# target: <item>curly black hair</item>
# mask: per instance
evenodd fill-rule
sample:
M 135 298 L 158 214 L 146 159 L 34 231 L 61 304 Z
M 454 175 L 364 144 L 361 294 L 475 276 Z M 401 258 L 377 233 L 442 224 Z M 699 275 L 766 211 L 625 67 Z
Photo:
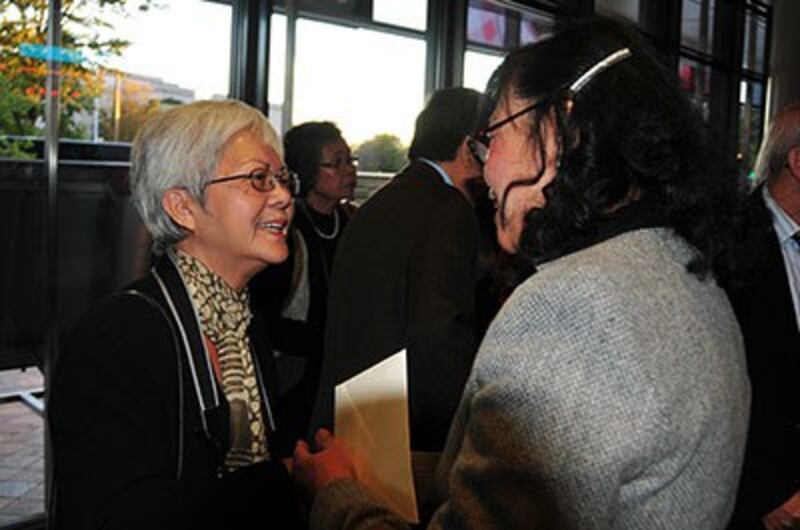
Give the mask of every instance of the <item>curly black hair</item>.
M 313 189 L 319 175 L 322 152 L 325 146 L 342 138 L 341 130 L 333 123 L 327 121 L 302 123 L 288 130 L 284 136 L 284 155 L 286 165 L 298 174 L 301 184 L 300 195 L 304 197 Z
M 709 139 L 707 128 L 698 112 L 680 90 L 677 79 L 635 29 L 608 18 L 594 17 L 560 24 L 551 38 L 518 49 L 509 54 L 493 75 L 487 92 L 499 101 L 501 96 L 511 95 L 532 102 L 542 100 L 543 104 L 530 114 L 530 140 L 543 156 L 544 120 L 553 119 L 560 154 L 558 176 L 544 189 L 545 207 L 527 213 L 519 247 L 520 256 L 534 265 L 562 255 L 574 239 L 587 238 L 601 221 L 612 218 L 620 207 L 633 201 L 647 201 L 663 224 L 672 228 L 698 251 L 686 268 L 702 278 L 711 271 L 718 279 L 734 268 L 729 250 L 736 235 L 732 216 L 737 215 L 742 201 L 736 171 L 729 171 Z M 598 73 L 575 95 L 568 90 L 569 85 L 602 59 L 623 48 L 629 48 L 631 56 Z

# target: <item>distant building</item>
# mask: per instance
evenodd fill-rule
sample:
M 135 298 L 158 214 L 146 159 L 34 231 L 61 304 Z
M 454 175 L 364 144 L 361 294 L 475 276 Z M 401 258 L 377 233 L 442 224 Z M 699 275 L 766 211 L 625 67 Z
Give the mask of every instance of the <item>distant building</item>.
M 122 72 L 117 73 L 109 71 L 104 73 L 104 89 L 100 96 L 95 99 L 95 107 L 93 112 L 80 115 L 74 117 L 76 124 L 85 126 L 90 133 L 90 139 L 94 141 L 129 141 L 133 129 L 136 129 L 155 101 L 160 109 L 167 109 L 175 106 L 192 102 L 196 99 L 194 90 L 183 87 L 156 77 Z

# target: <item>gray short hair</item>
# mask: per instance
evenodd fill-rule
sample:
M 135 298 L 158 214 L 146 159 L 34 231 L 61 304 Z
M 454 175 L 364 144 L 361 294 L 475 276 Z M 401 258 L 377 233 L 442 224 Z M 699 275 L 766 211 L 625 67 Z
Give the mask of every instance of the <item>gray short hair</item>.
M 761 146 L 756 163 L 755 172 L 759 182 L 766 181 L 771 181 L 777 178 L 787 163 L 789 152 L 796 147 L 800 147 L 800 100 L 782 109 L 774 118 L 767 135 Z
M 205 183 L 214 177 L 223 148 L 229 139 L 241 130 L 250 130 L 258 136 L 283 159 L 283 148 L 276 132 L 265 116 L 257 109 L 239 101 L 222 100 L 218 101 L 200 101 L 177 107 L 157 114 L 148 120 L 138 132 L 133 142 L 131 156 L 130 185 L 135 207 L 153 238 L 155 252 L 162 252 L 187 236 L 186 232 L 171 219 L 162 206 L 163 193 L 172 188 L 184 188 L 202 205 Z

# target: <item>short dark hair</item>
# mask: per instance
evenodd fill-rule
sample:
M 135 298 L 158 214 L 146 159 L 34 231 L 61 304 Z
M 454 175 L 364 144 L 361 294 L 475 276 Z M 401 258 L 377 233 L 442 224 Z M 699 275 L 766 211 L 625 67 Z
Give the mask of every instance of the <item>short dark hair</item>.
M 306 122 L 289 129 L 284 136 L 284 156 L 287 167 L 298 174 L 301 185 L 300 196 L 305 196 L 314 188 L 319 174 L 322 151 L 325 146 L 342 138 L 341 132 L 335 124 L 328 121 L 316 122 Z
M 697 111 L 680 90 L 676 76 L 635 29 L 608 18 L 594 17 L 560 24 L 551 38 L 518 49 L 508 55 L 492 76 L 488 92 L 495 97 L 508 94 L 531 102 L 543 99 L 544 103 L 529 115 L 531 144 L 543 150 L 544 118 L 553 117 L 560 153 L 558 175 L 544 190 L 546 205 L 528 212 L 520 241 L 520 254 L 535 265 L 563 254 L 574 240 L 589 236 L 600 221 L 613 217 L 618 207 L 635 199 L 653 207 L 659 220 L 683 237 L 698 251 L 687 268 L 702 277 L 709 271 L 723 275 L 734 266 L 728 249 L 734 241 L 732 216 L 738 211 L 740 193 L 735 171 L 729 171 L 710 142 L 706 127 Z M 632 55 L 597 74 L 573 97 L 566 88 L 590 68 L 614 52 L 628 47 Z
M 459 147 L 466 137 L 474 134 L 485 125 L 493 106 L 491 99 L 475 90 L 459 87 L 443 89 L 434 93 L 416 120 L 414 136 L 408 153 L 410 159 L 425 158 L 435 161 L 451 161 L 455 159 Z

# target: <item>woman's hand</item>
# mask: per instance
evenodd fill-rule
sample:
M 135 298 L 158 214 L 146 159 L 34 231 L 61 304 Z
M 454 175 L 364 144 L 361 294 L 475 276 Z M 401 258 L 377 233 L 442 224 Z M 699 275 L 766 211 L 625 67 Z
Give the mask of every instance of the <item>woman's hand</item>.
M 313 496 L 329 483 L 340 478 L 347 478 L 356 479 L 355 465 L 351 456 L 345 448 L 339 444 L 334 435 L 325 429 L 319 429 L 315 435 L 315 442 L 320 451 L 312 454 L 307 443 L 301 440 L 297 442 L 293 456 L 292 473 L 293 479 Z

